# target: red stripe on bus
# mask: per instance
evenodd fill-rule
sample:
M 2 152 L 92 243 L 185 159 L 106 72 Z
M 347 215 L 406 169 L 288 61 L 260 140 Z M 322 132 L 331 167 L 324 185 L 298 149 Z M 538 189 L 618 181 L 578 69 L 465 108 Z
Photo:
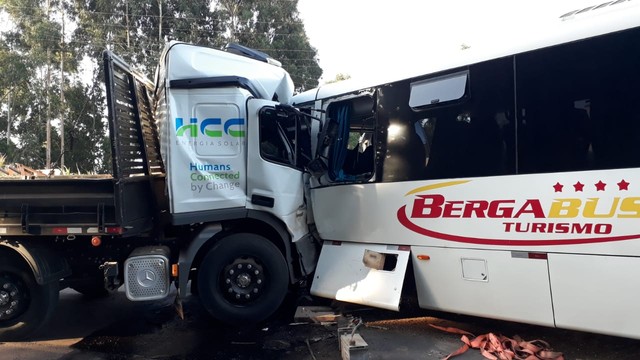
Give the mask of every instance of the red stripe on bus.
M 628 240 L 640 238 L 640 234 L 606 237 L 574 239 L 531 240 L 496 239 L 469 237 L 443 233 L 423 228 L 411 222 L 406 215 L 406 205 L 398 209 L 397 216 L 400 223 L 406 228 L 419 234 L 443 240 L 457 242 L 484 245 L 513 246 L 537 246 L 560 245 L 572 245 L 611 242 Z

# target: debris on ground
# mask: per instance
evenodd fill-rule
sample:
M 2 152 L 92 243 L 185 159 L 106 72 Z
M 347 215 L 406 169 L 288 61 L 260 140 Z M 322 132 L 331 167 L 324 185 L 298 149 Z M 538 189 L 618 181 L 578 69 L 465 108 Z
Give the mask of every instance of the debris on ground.
M 317 360 L 314 354 L 309 341 L 307 338 L 305 341 L 309 352 L 311 357 L 312 357 L 313 360 Z
M 359 333 L 357 333 L 358 328 L 364 324 L 361 318 L 354 317 L 350 317 L 346 319 L 343 318 L 339 321 L 338 334 L 340 349 L 342 360 L 363 360 L 368 359 L 368 345 Z
M 305 323 L 309 323 L 310 322 L 315 323 L 319 323 L 325 325 L 331 324 L 335 324 L 337 320 L 341 315 L 336 313 L 331 307 L 321 306 L 299 306 L 296 310 L 294 317 L 294 324 Z
M 464 344 L 457 350 L 447 356 L 442 360 L 446 360 L 465 353 L 469 348 L 478 349 L 485 358 L 493 360 L 564 360 L 564 355 L 560 352 L 552 351 L 549 344 L 542 340 L 525 341 L 517 335 L 512 338 L 491 333 L 476 336 L 469 332 L 460 329 L 449 327 L 443 327 L 431 324 L 430 326 L 445 332 L 462 335 L 461 340 Z

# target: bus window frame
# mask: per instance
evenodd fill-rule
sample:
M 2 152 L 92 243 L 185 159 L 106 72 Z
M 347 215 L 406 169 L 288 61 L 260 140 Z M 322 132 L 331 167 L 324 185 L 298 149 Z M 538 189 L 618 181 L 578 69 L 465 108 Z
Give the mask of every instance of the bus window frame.
M 454 104 L 464 101 L 469 97 L 470 87 L 470 70 L 467 68 L 462 70 L 456 69 L 446 73 L 418 80 L 412 81 L 409 84 L 410 89 L 408 103 L 409 107 L 415 111 L 419 111 L 434 108 L 432 107 Z M 427 102 L 421 101 L 417 103 L 414 102 L 417 90 L 415 89 L 419 86 L 430 85 L 436 90 L 440 89 L 442 85 L 437 84 L 447 84 L 464 76 L 464 86 L 460 95 L 456 97 L 449 97 L 444 99 L 438 98 L 432 99 Z M 435 95 L 436 91 L 431 92 Z M 454 84 L 455 87 L 460 85 Z M 459 93 L 459 88 L 457 93 Z

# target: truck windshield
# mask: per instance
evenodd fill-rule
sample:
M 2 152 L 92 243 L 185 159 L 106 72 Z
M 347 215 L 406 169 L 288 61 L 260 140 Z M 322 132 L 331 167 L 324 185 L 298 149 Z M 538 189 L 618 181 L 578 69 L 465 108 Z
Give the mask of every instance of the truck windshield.
M 260 113 L 260 148 L 261 156 L 265 159 L 302 169 L 306 167 L 311 159 L 310 122 L 306 115 L 293 108 L 281 106 L 275 107 L 267 106 L 262 109 Z

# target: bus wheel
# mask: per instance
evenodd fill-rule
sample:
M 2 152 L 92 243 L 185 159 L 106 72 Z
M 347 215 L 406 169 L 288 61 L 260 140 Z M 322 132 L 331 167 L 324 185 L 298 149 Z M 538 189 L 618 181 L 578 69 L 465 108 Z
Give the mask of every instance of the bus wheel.
M 262 236 L 251 234 L 242 233 L 227 236 L 213 246 L 207 253 L 198 269 L 198 288 L 202 304 L 213 317 L 233 325 L 239 326 L 249 323 L 256 323 L 265 319 L 276 311 L 282 302 L 288 289 L 288 268 L 285 260 L 280 250 L 272 243 Z
M 43 285 L 38 285 L 31 270 L 23 261 L 13 258 L 0 256 L 0 340 L 7 341 L 14 341 L 23 339 L 31 334 L 47 321 L 51 316 L 59 298 L 59 285 L 56 281 Z

